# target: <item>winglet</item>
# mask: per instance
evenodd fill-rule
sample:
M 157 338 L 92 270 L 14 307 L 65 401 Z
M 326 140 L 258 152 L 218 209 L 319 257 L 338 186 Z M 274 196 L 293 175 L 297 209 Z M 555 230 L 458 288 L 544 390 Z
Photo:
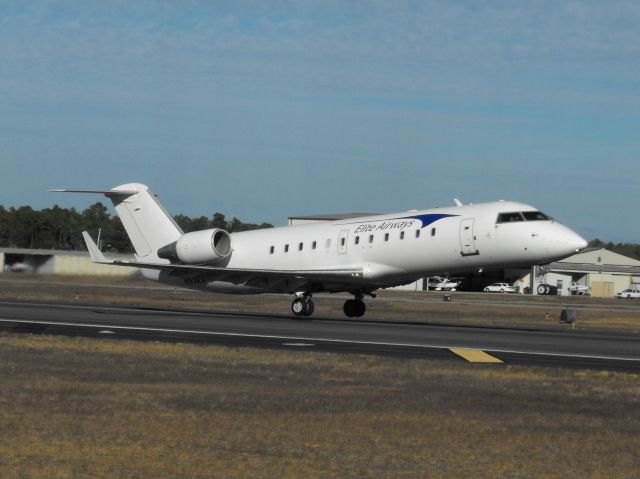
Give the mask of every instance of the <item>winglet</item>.
M 95 263 L 110 264 L 114 261 L 108 261 L 99 249 L 96 244 L 87 231 L 83 231 L 82 234 L 84 239 L 92 261 Z

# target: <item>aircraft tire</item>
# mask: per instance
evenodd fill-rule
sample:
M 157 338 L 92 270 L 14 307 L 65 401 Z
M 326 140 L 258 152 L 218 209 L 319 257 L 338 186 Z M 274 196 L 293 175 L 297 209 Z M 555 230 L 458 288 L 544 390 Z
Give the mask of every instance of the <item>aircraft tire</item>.
M 305 301 L 301 298 L 297 298 L 293 300 L 291 307 L 292 312 L 294 315 L 299 317 L 304 315 L 306 308 Z
M 294 299 L 292 303 L 291 308 L 293 314 L 298 317 L 307 317 L 312 315 L 315 309 L 314 304 L 311 298 L 307 296 Z
M 355 307 L 354 305 L 355 301 L 351 299 L 347 300 L 346 300 L 343 306 L 343 310 L 344 314 L 348 317 L 354 317 Z
M 305 316 L 311 316 L 313 313 L 315 308 L 312 300 L 310 297 L 306 297 L 308 298 L 305 298 L 305 303 L 306 309 Z
M 537 293 L 540 295 L 545 295 L 549 292 L 544 284 L 540 284 L 537 288 Z
M 362 300 L 356 299 L 351 299 L 346 301 L 345 302 L 343 308 L 344 313 L 348 317 L 362 317 L 365 313 L 366 309 L 366 305 Z

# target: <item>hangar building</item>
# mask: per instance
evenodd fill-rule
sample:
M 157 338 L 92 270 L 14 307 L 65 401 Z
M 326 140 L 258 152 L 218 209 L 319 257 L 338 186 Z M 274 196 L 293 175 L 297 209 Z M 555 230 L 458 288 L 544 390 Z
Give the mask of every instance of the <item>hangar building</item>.
M 635 287 L 640 289 L 640 261 L 625 256 L 608 250 L 604 248 L 587 248 L 581 252 L 557 262 L 535 267 L 528 270 L 505 270 L 505 278 L 523 290 L 527 286 L 535 294 L 540 284 L 546 284 L 552 286 L 558 295 L 572 295 L 571 285 L 575 284 L 589 287 L 591 296 L 598 297 L 612 297 L 625 289 Z

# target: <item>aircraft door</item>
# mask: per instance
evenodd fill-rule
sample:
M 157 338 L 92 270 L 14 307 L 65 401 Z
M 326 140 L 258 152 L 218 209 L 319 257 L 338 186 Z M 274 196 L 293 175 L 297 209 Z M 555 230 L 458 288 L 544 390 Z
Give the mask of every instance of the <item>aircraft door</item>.
M 466 218 L 461 221 L 460 226 L 460 235 L 461 255 L 466 256 L 479 255 L 479 251 L 476 249 L 474 231 L 474 218 Z
M 349 231 L 350 230 L 346 229 L 340 231 L 337 244 L 338 252 L 340 254 L 345 254 L 347 251 L 347 242 Z

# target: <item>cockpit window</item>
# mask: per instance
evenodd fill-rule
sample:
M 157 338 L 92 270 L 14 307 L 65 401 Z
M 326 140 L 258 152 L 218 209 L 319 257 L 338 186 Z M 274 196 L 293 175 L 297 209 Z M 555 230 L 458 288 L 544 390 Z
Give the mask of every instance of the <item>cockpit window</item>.
M 553 219 L 545 214 L 539 211 L 529 211 L 527 212 L 516 212 L 500 213 L 497 219 L 497 223 L 506 223 L 526 221 L 549 221 Z
M 502 223 L 517 222 L 524 221 L 524 219 L 521 213 L 517 212 L 513 212 L 509 213 L 500 213 L 498 216 L 497 223 Z
M 536 211 L 532 212 L 523 212 L 524 217 L 526 221 L 546 221 L 551 220 L 551 217 L 539 211 Z

